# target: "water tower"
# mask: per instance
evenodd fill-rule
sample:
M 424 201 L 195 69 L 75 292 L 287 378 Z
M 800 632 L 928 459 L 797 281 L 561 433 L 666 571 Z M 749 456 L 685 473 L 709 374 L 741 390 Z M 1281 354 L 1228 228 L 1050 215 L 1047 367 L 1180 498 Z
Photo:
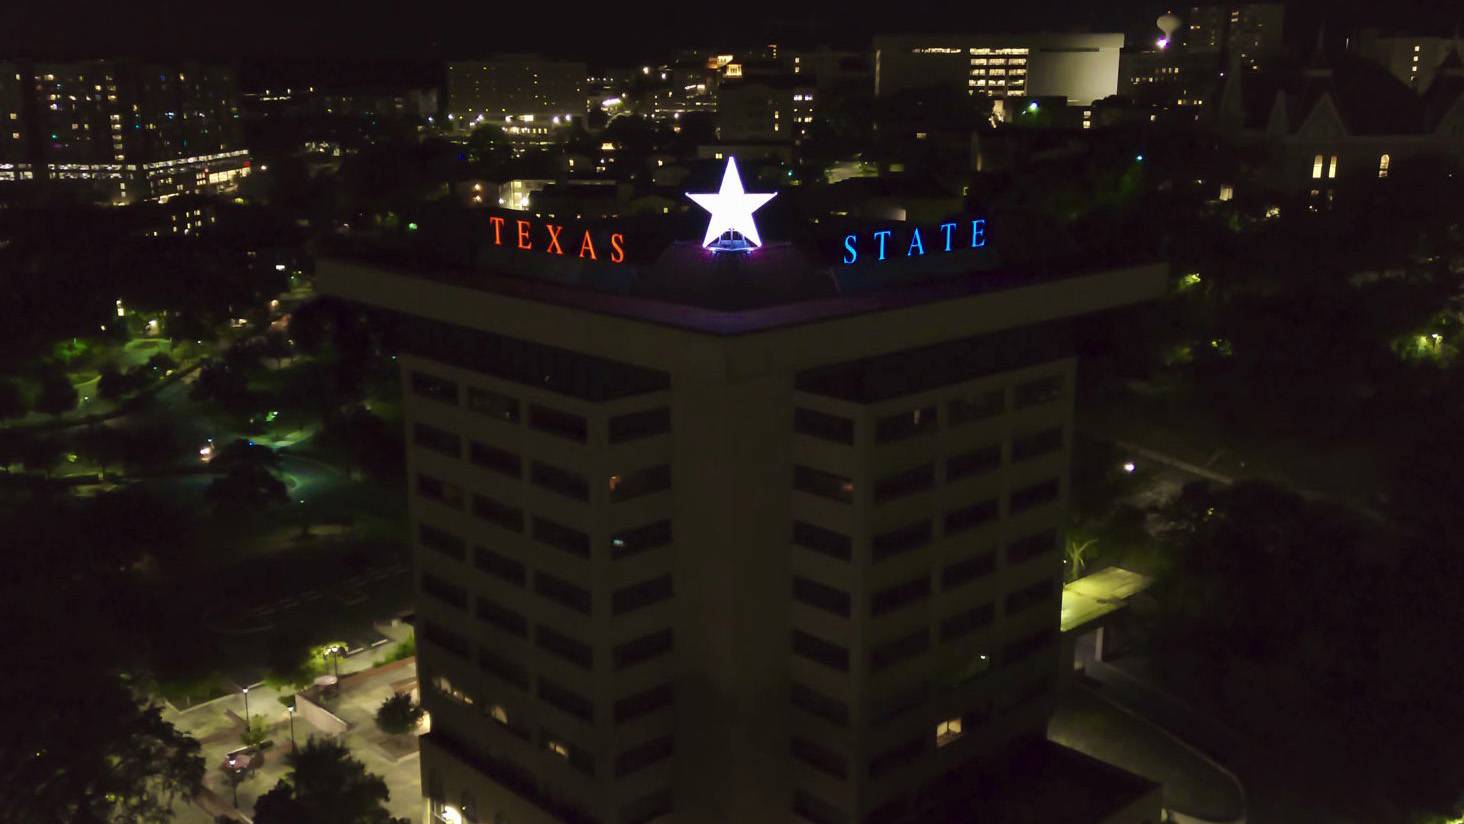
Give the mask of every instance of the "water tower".
M 1159 49 L 1164 49 L 1172 44 L 1175 32 L 1179 30 L 1182 21 L 1172 13 L 1167 13 L 1157 18 L 1156 25 L 1162 33 L 1156 44 Z

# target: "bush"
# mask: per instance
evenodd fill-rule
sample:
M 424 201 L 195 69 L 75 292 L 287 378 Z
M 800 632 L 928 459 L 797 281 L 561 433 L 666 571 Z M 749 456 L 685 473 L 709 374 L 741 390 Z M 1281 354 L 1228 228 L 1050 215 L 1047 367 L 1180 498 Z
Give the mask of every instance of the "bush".
M 413 702 L 410 693 L 396 693 L 384 700 L 378 709 L 375 717 L 378 728 L 390 735 L 399 735 L 408 733 L 414 730 L 425 711 L 421 706 Z

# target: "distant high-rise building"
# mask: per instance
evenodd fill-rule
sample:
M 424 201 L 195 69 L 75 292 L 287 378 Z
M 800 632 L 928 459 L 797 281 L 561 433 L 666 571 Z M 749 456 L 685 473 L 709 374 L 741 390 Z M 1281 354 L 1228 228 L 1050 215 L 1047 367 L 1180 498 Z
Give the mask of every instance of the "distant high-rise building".
M 0 181 L 30 179 L 49 187 L 71 185 L 88 191 L 94 200 L 116 203 L 165 200 L 176 196 L 230 189 L 249 169 L 248 151 L 243 148 L 236 79 L 231 68 L 188 63 L 160 65 L 113 61 L 5 65 L 0 94 L 0 115 L 5 127 L 0 149 L 13 169 L 0 168 Z
M 503 128 L 511 140 L 520 144 L 537 144 L 555 142 L 568 134 L 568 127 L 587 113 L 586 65 L 581 62 L 548 60 L 534 55 L 501 55 L 482 61 L 448 63 L 447 69 L 447 109 L 452 123 L 458 128 L 469 131 L 479 125 L 490 124 Z
M 1397 78 L 1421 94 L 1430 88 L 1439 69 L 1454 49 L 1456 42 L 1453 38 L 1437 36 L 1382 36 L 1376 29 L 1362 31 L 1353 42 L 1353 50 L 1360 56 L 1380 64 Z
M 875 95 L 885 96 L 909 89 L 946 88 L 998 97 L 1065 97 L 1072 105 L 1087 105 L 1118 92 L 1120 51 L 1125 43 L 1123 34 L 936 35 L 876 36 L 875 41 Z
M 984 273 L 985 221 L 967 219 L 895 236 L 884 221 L 827 252 L 772 243 L 744 257 L 680 241 L 657 253 L 632 247 L 647 237 L 611 235 L 608 248 L 586 228 L 507 215 L 483 220 L 482 250 L 497 273 L 393 269 L 360 259 L 323 260 L 318 275 L 323 292 L 400 315 L 420 676 L 432 731 L 422 739 L 423 821 L 520 824 L 782 822 L 901 822 L 963 770 L 998 761 L 1011 741 L 1041 740 L 1065 673 L 1058 625 L 1076 371 L 1071 319 L 1161 295 L 1167 274 L 1160 265 L 1043 275 Z M 1089 813 L 1084 822 L 1157 820 L 1157 802 L 1148 816 Z M 618 248 L 641 263 L 608 264 Z
M 1278 2 L 1231 3 L 1219 2 L 1195 6 L 1191 9 L 1183 40 L 1185 49 L 1192 54 L 1220 54 L 1225 66 L 1252 68 L 1282 52 L 1285 6 Z
M 789 75 L 780 77 L 761 77 L 727 81 L 720 84 L 717 95 L 717 123 L 719 140 L 726 142 L 798 142 L 806 136 L 813 123 L 816 89 L 814 84 Z

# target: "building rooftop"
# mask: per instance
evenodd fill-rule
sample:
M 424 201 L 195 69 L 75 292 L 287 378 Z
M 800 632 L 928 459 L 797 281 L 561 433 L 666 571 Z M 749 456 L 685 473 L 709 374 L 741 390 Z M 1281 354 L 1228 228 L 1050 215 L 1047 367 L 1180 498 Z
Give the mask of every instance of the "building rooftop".
M 1066 632 L 1086 626 L 1123 608 L 1131 598 L 1145 591 L 1152 583 L 1152 579 L 1142 574 L 1118 567 L 1111 567 L 1066 584 L 1063 589 L 1060 624 L 1061 630 Z

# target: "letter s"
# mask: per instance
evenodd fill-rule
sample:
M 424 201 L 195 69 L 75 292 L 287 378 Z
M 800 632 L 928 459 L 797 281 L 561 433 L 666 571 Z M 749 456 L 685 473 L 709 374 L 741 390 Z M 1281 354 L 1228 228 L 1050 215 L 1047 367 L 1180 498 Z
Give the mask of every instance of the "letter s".
M 611 263 L 622 263 L 625 257 L 623 247 L 623 235 L 619 233 L 611 234 L 610 240 L 611 248 Z
M 856 235 L 851 234 L 844 237 L 843 246 L 845 251 L 845 255 L 843 259 L 843 264 L 851 264 L 857 261 L 857 252 L 855 248 Z

